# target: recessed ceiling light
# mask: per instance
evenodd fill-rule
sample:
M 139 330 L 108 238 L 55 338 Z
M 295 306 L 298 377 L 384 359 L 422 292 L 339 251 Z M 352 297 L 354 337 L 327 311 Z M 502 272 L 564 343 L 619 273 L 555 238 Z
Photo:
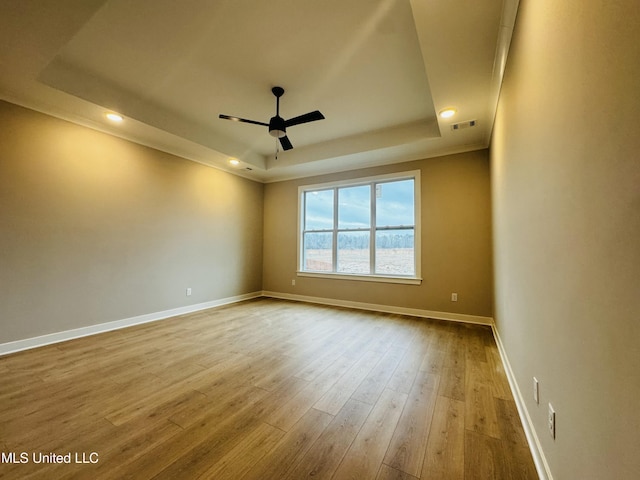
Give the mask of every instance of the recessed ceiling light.
M 123 121 L 123 117 L 119 114 L 112 112 L 109 112 L 105 113 L 106 118 L 110 120 L 111 121 L 118 123 Z
M 239 160 L 233 158 L 229 160 L 229 162 L 230 164 L 236 166 L 240 164 Z
M 440 117 L 446 119 L 446 118 L 450 118 L 456 114 L 457 110 L 454 108 L 447 108 L 445 109 L 440 111 L 439 114 Z

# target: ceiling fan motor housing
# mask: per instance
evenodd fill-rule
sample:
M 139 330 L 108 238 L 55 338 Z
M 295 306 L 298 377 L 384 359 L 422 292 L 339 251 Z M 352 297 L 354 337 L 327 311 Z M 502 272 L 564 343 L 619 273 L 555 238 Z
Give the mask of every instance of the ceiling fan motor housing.
M 286 136 L 286 132 L 285 121 L 283 118 L 277 115 L 270 119 L 269 126 L 269 134 L 274 137 L 279 138 Z

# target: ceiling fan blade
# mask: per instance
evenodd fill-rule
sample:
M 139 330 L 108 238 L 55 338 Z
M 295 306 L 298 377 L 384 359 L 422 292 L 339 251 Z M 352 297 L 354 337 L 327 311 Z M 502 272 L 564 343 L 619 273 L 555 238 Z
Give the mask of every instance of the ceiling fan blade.
M 239 122 L 254 124 L 268 127 L 270 125 L 267 123 L 261 122 L 245 119 L 239 117 L 231 116 L 221 114 L 220 113 L 219 118 Z
M 287 136 L 284 136 L 279 139 L 283 149 L 286 151 L 287 150 L 289 150 L 293 148 L 293 146 Z
M 316 110 L 317 111 L 310 112 L 306 114 L 295 117 L 285 121 L 285 126 L 288 127 L 300 124 L 321 120 L 325 118 L 321 112 Z

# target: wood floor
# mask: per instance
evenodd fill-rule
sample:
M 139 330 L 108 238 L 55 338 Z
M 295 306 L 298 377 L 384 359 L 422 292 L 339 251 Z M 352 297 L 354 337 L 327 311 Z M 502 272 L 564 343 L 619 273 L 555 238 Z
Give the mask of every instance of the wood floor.
M 0 357 L 0 450 L 4 456 L 0 468 L 0 478 L 219 479 L 428 479 L 538 479 L 490 328 L 486 327 L 266 299 L 259 299 Z M 71 463 L 34 463 L 40 454 L 71 454 Z M 28 463 L 8 463 L 10 451 L 18 462 L 26 452 Z

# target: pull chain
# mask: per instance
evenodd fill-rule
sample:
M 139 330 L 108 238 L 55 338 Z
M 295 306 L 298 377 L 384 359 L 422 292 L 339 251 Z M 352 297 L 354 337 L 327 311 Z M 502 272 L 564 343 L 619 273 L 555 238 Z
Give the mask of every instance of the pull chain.
M 275 139 L 276 145 L 275 160 L 278 160 L 279 146 L 279 139 L 277 138 Z

